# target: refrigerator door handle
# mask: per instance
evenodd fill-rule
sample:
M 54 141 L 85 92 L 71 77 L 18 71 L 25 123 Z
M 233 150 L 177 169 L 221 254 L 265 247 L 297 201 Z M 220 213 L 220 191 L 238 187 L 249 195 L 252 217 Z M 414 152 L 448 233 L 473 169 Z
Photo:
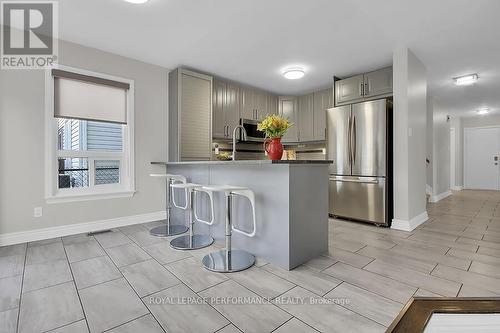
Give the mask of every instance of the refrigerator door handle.
M 349 165 L 352 171 L 352 153 L 351 140 L 352 136 L 351 135 L 351 125 L 352 119 L 351 115 L 349 115 L 348 122 L 348 136 L 347 141 L 348 145 L 347 149 L 348 151 L 348 155 Z
M 353 139 L 352 150 L 352 156 L 353 154 L 352 161 L 353 166 L 356 162 L 356 152 L 357 139 L 356 122 L 356 118 L 353 114 L 352 134 Z
M 376 179 L 364 179 L 348 178 L 330 177 L 329 180 L 332 181 L 346 182 L 357 183 L 374 184 L 378 184 L 380 180 Z

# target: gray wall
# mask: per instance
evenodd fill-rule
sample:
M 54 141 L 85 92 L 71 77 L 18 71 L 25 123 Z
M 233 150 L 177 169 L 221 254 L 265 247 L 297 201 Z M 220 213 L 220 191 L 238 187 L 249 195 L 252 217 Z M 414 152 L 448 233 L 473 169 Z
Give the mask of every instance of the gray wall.
M 432 98 L 428 95 L 427 102 L 426 128 L 427 137 L 426 142 L 426 156 L 430 163 L 426 164 L 426 184 L 431 187 L 433 186 L 433 166 L 434 162 L 433 151 L 434 140 L 433 133 L 434 133 L 433 126 L 433 103 Z
M 44 89 L 44 70 L 20 70 L 0 71 L 0 234 L 100 220 L 161 211 L 164 207 L 164 184 L 157 179 L 153 179 L 147 175 L 153 170 L 149 162 L 155 160 L 166 160 L 167 144 L 167 69 L 78 45 L 61 41 L 59 55 L 60 64 L 123 77 L 135 80 L 135 166 L 136 194 L 130 198 L 51 204 L 46 204 L 44 197 Z M 33 207 L 43 206 L 43 218 L 33 218 Z
M 410 50 L 404 48 L 395 51 L 393 55 L 394 83 L 394 176 L 395 220 L 408 221 L 426 211 L 426 199 L 425 195 L 426 177 L 426 146 L 427 87 L 425 66 Z

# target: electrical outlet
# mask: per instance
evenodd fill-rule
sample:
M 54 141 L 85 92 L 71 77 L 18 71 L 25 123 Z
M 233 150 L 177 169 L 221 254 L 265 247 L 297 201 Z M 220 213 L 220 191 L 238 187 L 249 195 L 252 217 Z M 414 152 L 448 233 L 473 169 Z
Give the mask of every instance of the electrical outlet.
M 42 207 L 35 207 L 34 210 L 33 215 L 35 218 L 42 217 L 43 213 Z

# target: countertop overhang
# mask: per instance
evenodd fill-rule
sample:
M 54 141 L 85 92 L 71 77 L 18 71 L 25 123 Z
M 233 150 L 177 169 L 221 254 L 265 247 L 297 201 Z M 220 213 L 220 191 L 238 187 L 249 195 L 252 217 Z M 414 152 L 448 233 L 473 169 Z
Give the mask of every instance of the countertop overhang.
M 154 161 L 150 164 L 157 165 L 258 165 L 281 164 L 331 164 L 334 162 L 330 160 L 246 160 L 226 161 L 213 160 L 209 161 L 188 161 L 174 162 Z

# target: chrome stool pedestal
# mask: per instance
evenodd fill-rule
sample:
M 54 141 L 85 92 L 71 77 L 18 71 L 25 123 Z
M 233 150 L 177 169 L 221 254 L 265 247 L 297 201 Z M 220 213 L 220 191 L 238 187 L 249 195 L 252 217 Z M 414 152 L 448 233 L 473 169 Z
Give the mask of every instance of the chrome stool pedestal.
M 255 262 L 255 256 L 245 251 L 232 249 L 232 231 L 242 234 L 249 237 L 254 237 L 256 233 L 256 225 L 255 202 L 254 193 L 250 190 L 246 188 L 233 186 L 207 186 L 203 190 L 212 191 L 221 191 L 225 192 L 226 200 L 226 218 L 225 233 L 226 245 L 225 249 L 208 254 L 203 257 L 202 263 L 207 270 L 227 273 L 241 271 L 251 267 Z M 232 222 L 232 201 L 234 196 L 239 196 L 247 198 L 251 203 L 253 214 L 253 231 L 249 233 L 235 227 Z
M 190 225 L 189 230 L 189 234 L 178 237 L 170 241 L 170 246 L 175 249 L 180 250 L 194 250 L 210 246 L 214 242 L 214 238 L 208 235 L 200 234 L 194 234 L 194 225 L 195 221 L 210 225 L 214 224 L 214 213 L 212 195 L 209 193 L 211 205 L 211 220 L 207 221 L 203 220 L 196 215 L 196 193 L 199 192 L 202 187 L 201 185 L 189 183 L 185 184 L 180 184 L 171 184 L 172 192 L 177 189 L 184 189 L 186 193 L 186 201 L 185 206 L 180 206 L 176 203 L 174 194 L 172 193 L 173 202 L 174 206 L 182 209 L 189 210 L 189 221 Z
M 177 235 L 182 234 L 188 231 L 188 227 L 184 225 L 171 224 L 171 185 L 176 182 L 185 183 L 187 182 L 185 177 L 180 175 L 166 174 L 150 174 L 151 177 L 165 178 L 167 183 L 166 196 L 166 219 L 161 221 L 165 223 L 165 225 L 156 227 L 150 230 L 150 234 L 157 237 L 165 237 Z

